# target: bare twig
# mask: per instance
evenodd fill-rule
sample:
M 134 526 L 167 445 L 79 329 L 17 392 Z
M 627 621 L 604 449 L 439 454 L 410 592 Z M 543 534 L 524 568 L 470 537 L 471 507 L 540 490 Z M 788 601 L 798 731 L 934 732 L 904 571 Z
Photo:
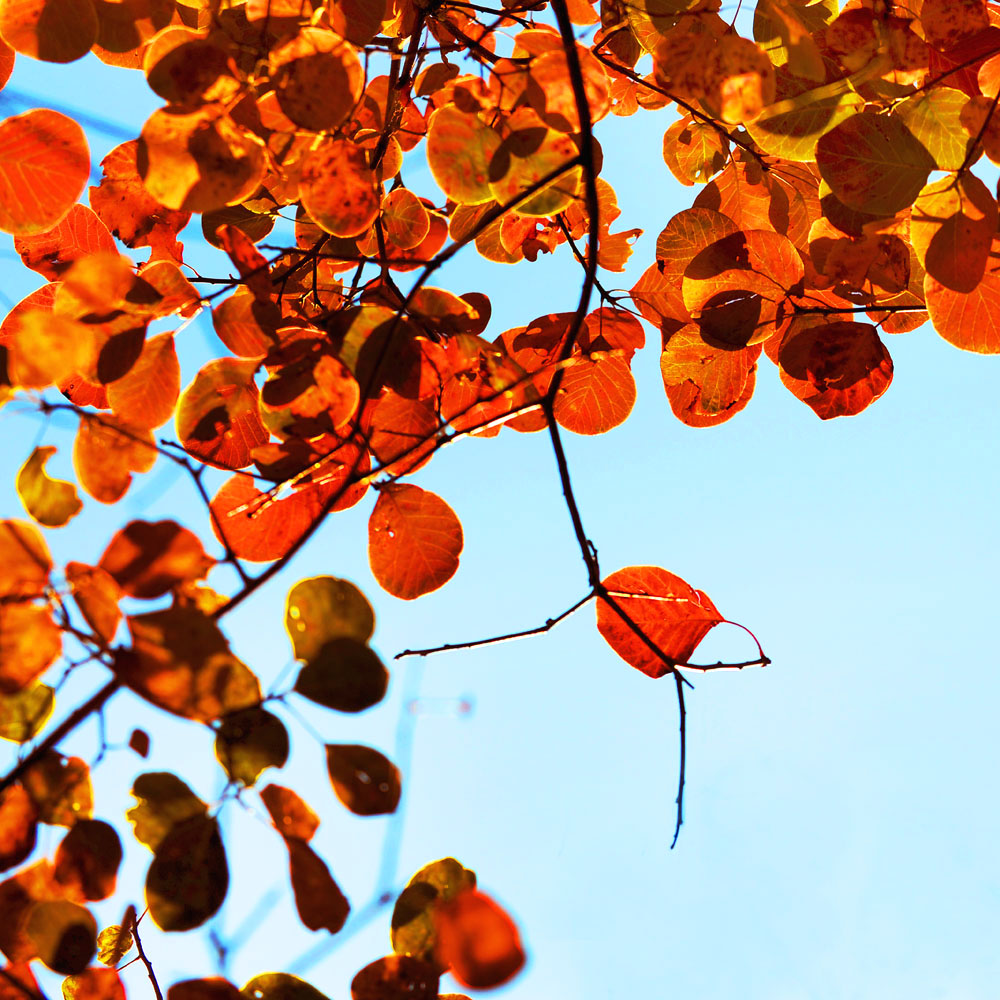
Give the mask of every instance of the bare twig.
M 163 1000 L 163 996 L 159 985 L 151 962 L 145 952 L 141 941 L 138 928 L 139 918 L 135 914 L 133 907 L 133 916 L 131 929 L 136 946 L 139 958 L 145 967 L 155 995 L 156 1000 Z

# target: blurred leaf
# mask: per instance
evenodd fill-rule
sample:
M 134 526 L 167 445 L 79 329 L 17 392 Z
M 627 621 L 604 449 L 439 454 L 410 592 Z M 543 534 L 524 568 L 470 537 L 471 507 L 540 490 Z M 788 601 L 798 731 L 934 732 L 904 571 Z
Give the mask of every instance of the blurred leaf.
M 310 984 L 295 976 L 286 973 L 274 972 L 257 975 L 246 983 L 241 990 L 244 1000 L 329 1000 L 326 996 Z
M 51 714 L 54 706 L 54 690 L 46 684 L 36 684 L 9 695 L 0 694 L 0 738 L 19 743 L 27 742 L 40 731 Z
M 66 525 L 83 508 L 75 486 L 72 482 L 50 478 L 45 471 L 45 465 L 57 450 L 53 445 L 36 447 L 18 473 L 16 484 L 17 491 L 26 510 L 33 519 L 48 527 L 58 527 Z
M 36 903 L 29 912 L 26 931 L 37 951 L 38 956 L 46 966 L 54 972 L 64 975 L 73 975 L 81 972 L 88 966 L 96 951 L 97 926 L 93 916 L 86 908 L 66 900 L 49 900 Z
M 450 968 L 453 975 L 464 985 L 477 989 L 489 989 L 504 984 L 522 968 L 525 958 L 516 926 L 504 910 L 488 896 L 472 888 L 456 895 L 450 900 L 441 902 L 433 909 L 438 942 L 438 960 Z
M 433 966 L 409 956 L 389 955 L 367 965 L 356 974 L 351 983 L 351 1000 L 437 1000 L 439 975 Z
M 99 567 L 109 573 L 128 596 L 147 599 L 161 596 L 182 583 L 204 578 L 215 562 L 206 555 L 200 539 L 192 532 L 171 520 L 152 522 L 137 520 L 131 522 L 114 536 L 101 558 Z
M 14 597 L 23 598 L 40 596 L 48 583 L 53 563 L 46 543 L 40 532 L 30 523 L 18 520 L 2 520 L 0 524 L 0 597 Z
M 116 966 L 131 949 L 134 943 L 131 931 L 128 927 L 120 925 L 111 925 L 100 932 L 97 939 L 98 947 L 98 960 L 108 966 Z
M 434 908 L 438 902 L 453 899 L 459 892 L 476 887 L 476 873 L 466 869 L 455 858 L 444 858 L 421 868 L 411 879 L 395 903 L 391 924 L 391 938 L 393 950 L 398 954 L 410 955 L 435 965 L 437 938 L 433 915 Z M 447 967 L 441 967 L 440 971 L 445 972 Z
M 359 815 L 378 815 L 393 812 L 397 808 L 401 793 L 401 778 L 398 769 L 385 756 L 375 749 L 361 745 L 327 744 L 326 749 L 328 769 L 335 793 L 348 809 Z
M 287 598 L 285 622 L 297 659 L 308 661 L 317 655 L 325 643 L 334 639 L 349 638 L 365 644 L 374 633 L 375 617 L 370 604 L 360 590 L 348 581 L 326 576 L 302 580 L 290 590 Z
M 201 925 L 219 909 L 225 899 L 229 878 L 226 856 L 216 819 L 205 816 L 195 816 L 175 826 L 158 845 L 146 878 L 146 896 L 150 914 L 160 928 L 169 931 L 188 930 Z
M 104 568 L 69 561 L 66 566 L 66 577 L 75 600 L 84 618 L 97 635 L 108 645 L 112 642 L 122 617 L 118 603 L 122 594 L 119 584 Z
M 289 852 L 291 881 L 297 909 L 303 924 L 311 930 L 325 929 L 336 934 L 343 926 L 350 912 L 350 904 L 331 875 L 326 864 L 306 842 L 295 837 L 286 836 L 285 841 Z
M 288 732 L 279 718 L 259 707 L 253 707 L 223 717 L 216 733 L 215 754 L 231 781 L 238 781 L 247 786 L 253 785 L 263 770 L 270 766 L 281 768 L 287 761 L 289 750 Z
M 55 878 L 71 895 L 90 901 L 105 899 L 114 893 L 118 868 L 122 859 L 122 848 L 118 835 L 112 826 L 100 820 L 80 820 L 68 832 L 57 849 L 55 860 Z
M 167 991 L 167 1000 L 242 1000 L 240 993 L 234 985 L 226 979 L 214 977 L 211 978 L 188 980 L 173 984 Z
M 275 827 L 282 835 L 306 841 L 310 840 L 321 822 L 309 805 L 293 790 L 272 783 L 261 790 L 260 794 Z
M 150 747 L 150 740 L 149 736 L 144 730 L 138 729 L 134 729 L 130 735 L 128 745 L 130 749 L 142 758 L 147 758 Z
M 27 770 L 22 779 L 23 785 L 37 806 L 41 822 L 49 824 L 71 827 L 79 820 L 90 819 L 93 808 L 93 796 L 89 769 L 84 761 L 77 757 L 64 758 L 54 750 L 48 750 Z
M 115 969 L 92 967 L 84 970 L 80 974 L 67 977 L 62 984 L 63 1000 L 125 1000 L 126 996 L 124 986 Z
M 0 872 L 21 864 L 31 853 L 36 845 L 38 813 L 37 807 L 23 787 L 13 783 L 0 794 Z
M 207 814 L 207 807 L 180 778 L 169 772 L 151 772 L 137 776 L 131 792 L 139 803 L 127 811 L 126 817 L 132 824 L 135 837 L 155 852 L 166 837 L 175 827 L 192 818 L 204 818 Z
M 388 683 L 388 672 L 377 655 L 364 643 L 352 638 L 345 637 L 328 641 L 302 667 L 296 680 L 294 690 L 308 699 L 326 707 L 346 712 L 359 712 L 376 704 L 384 698 Z

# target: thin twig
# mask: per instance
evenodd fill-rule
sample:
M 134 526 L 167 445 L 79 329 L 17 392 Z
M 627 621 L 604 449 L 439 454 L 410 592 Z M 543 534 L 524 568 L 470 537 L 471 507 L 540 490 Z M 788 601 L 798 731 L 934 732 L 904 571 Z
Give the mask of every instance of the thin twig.
M 163 1000 L 163 996 L 159 985 L 151 962 L 145 952 L 139 934 L 138 926 L 139 918 L 136 916 L 133 908 L 132 932 L 139 958 L 145 967 L 155 995 L 156 1000 Z

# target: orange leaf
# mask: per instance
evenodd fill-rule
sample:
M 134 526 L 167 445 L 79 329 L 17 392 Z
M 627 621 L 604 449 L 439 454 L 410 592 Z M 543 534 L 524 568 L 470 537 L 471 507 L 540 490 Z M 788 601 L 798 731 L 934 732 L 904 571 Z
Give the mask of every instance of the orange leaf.
M 6 0 L 0 7 L 0 33 L 8 44 L 19 53 L 48 62 L 67 63 L 83 57 L 97 40 L 98 24 L 93 0 Z
M 62 984 L 64 1000 L 126 1000 L 125 989 L 117 971 L 110 968 L 90 967 L 76 975 L 68 977 Z
M 229 224 L 223 224 L 217 228 L 216 235 L 221 245 L 245 281 L 246 286 L 260 303 L 270 303 L 272 290 L 267 261 L 244 232 L 236 226 Z
M 82 128 L 72 119 L 50 109 L 36 109 L 0 122 L 0 229 L 18 235 L 28 235 L 49 230 L 68 214 L 87 181 L 90 167 L 89 149 Z
M 391 761 L 378 751 L 368 746 L 343 744 L 327 744 L 326 751 L 329 776 L 336 795 L 351 812 L 363 816 L 380 815 L 394 812 L 399 804 L 401 792 L 401 774 Z
M 667 657 L 678 663 L 684 663 L 712 627 L 724 620 L 707 595 L 691 587 L 680 578 L 659 567 L 641 566 L 622 569 L 608 576 L 603 582 L 615 602 L 642 631 Z M 669 665 L 643 642 L 607 602 L 599 598 L 597 602 L 597 626 L 602 636 L 624 660 L 650 677 L 659 678 L 669 671 Z
M 274 826 L 285 837 L 296 838 L 304 842 L 310 840 L 318 827 L 320 822 L 314 811 L 294 790 L 275 784 L 270 784 L 260 791 L 260 796 L 270 815 Z
M 62 635 L 47 607 L 24 603 L 0 603 L 0 692 L 11 694 L 21 690 L 37 678 L 52 664 L 62 651 Z
M 525 957 L 517 928 L 510 916 L 491 898 L 475 889 L 467 889 L 449 900 L 441 900 L 434 909 L 434 922 L 437 935 L 436 957 L 462 984 L 475 989 L 490 989 L 501 985 L 513 977 L 524 965 Z
M 152 522 L 137 520 L 131 522 L 114 536 L 101 558 L 99 567 L 112 576 L 125 594 L 132 597 L 147 599 L 159 597 L 183 583 L 204 578 L 214 564 L 214 560 L 207 556 L 198 536 L 171 520 Z
M 409 600 L 437 589 L 449 580 L 456 572 L 463 545 L 463 535 L 460 521 L 450 507 L 437 495 L 412 485 L 395 483 L 384 486 L 369 521 L 369 560 L 373 573 L 381 586 L 396 597 Z
M 157 455 L 152 436 L 148 430 L 131 428 L 127 423 L 108 416 L 81 419 L 74 446 L 74 464 L 80 484 L 90 495 L 102 503 L 114 504 L 127 492 L 132 480 L 132 472 L 148 472 L 155 463 Z
M 12 784 L 0 794 L 0 872 L 19 865 L 31 854 L 35 847 L 37 832 L 38 811 L 33 801 L 21 785 Z
M 66 566 L 66 578 L 72 590 L 73 596 L 84 618 L 90 626 L 105 643 L 111 644 L 122 616 L 118 603 L 121 598 L 121 589 L 112 575 L 102 568 L 71 561 Z
M 53 564 L 47 545 L 41 533 L 30 523 L 18 520 L 1 520 L 0 525 L 0 598 L 12 598 L 16 600 L 41 596 L 49 582 L 49 575 Z
M 54 873 L 56 881 L 64 887 L 75 898 L 91 901 L 105 899 L 114 893 L 118 870 L 122 857 L 121 842 L 114 828 L 107 823 L 99 820 L 84 819 L 75 823 L 63 839 L 56 852 Z
M 603 433 L 624 422 L 631 411 L 636 399 L 636 386 L 627 361 L 618 355 L 575 357 L 571 366 L 566 370 L 555 399 L 553 410 L 557 423 L 576 433 L 590 435 Z
M 344 139 L 332 139 L 324 142 L 308 154 L 303 162 L 299 190 L 303 207 L 312 220 L 326 232 L 339 237 L 357 236 L 367 230 L 378 215 L 380 202 L 374 174 L 368 165 L 366 152 L 355 143 Z
M 115 242 L 107 227 L 91 209 L 81 204 L 74 204 L 67 215 L 52 228 L 35 234 L 15 237 L 14 246 L 26 267 L 36 271 L 50 280 L 55 280 L 77 258 L 100 252 L 116 252 Z
M 165 332 L 146 339 L 139 357 L 124 376 L 109 383 L 107 387 L 108 400 L 115 414 L 135 427 L 152 429 L 161 425 L 173 414 L 180 390 L 180 368 L 176 352 L 173 333 Z

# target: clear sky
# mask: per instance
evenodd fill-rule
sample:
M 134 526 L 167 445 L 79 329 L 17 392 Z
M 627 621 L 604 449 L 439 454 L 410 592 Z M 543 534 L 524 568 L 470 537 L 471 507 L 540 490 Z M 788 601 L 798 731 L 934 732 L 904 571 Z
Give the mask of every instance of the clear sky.
M 438 856 L 456 855 L 517 918 L 531 957 L 527 968 L 501 995 L 512 1000 L 682 997 L 703 1000 L 870 1000 L 911 995 L 927 1000 L 993 1000 L 1000 977 L 996 705 L 1000 699 L 997 642 L 998 359 L 961 353 L 927 329 L 887 339 L 896 379 L 885 396 L 860 416 L 824 423 L 780 385 L 774 367 L 762 356 L 756 395 L 745 411 L 715 430 L 689 430 L 672 417 L 660 383 L 656 333 L 634 363 L 640 398 L 628 423 L 600 438 L 566 437 L 578 499 L 605 573 L 635 563 L 661 565 L 706 591 L 724 614 L 754 629 L 774 663 L 767 668 L 697 677 L 689 698 L 686 821 L 677 848 L 670 852 L 677 767 L 677 719 L 672 682 L 652 682 L 622 662 L 597 634 L 590 606 L 544 637 L 394 665 L 388 700 L 356 719 L 295 703 L 322 741 L 369 742 L 408 762 L 404 808 L 396 821 L 351 817 L 332 798 L 318 741 L 291 716 L 293 761 L 269 780 L 309 788 L 324 821 L 314 843 L 359 911 L 377 884 L 384 835 L 401 838 L 394 886 Z M 387 662 L 400 649 L 480 637 L 539 624 L 583 596 L 587 580 L 563 505 L 548 438 L 504 432 L 495 440 L 461 442 L 438 455 L 413 481 L 442 495 L 460 515 L 467 539 L 458 574 L 442 590 L 408 604 L 381 593 L 366 564 L 369 501 L 332 518 L 292 567 L 225 623 L 235 649 L 269 685 L 290 662 L 282 623 L 284 594 L 301 577 L 326 573 L 354 580 L 372 600 L 379 618 L 374 643 Z M 238 984 L 269 968 L 296 971 L 339 1000 L 359 967 L 389 951 L 387 909 L 344 942 L 300 928 L 288 895 L 285 852 L 247 795 L 249 812 L 230 802 L 222 814 L 234 878 L 230 898 L 212 929 L 235 947 L 223 971 Z M 656 234 L 697 193 L 677 186 L 659 156 L 670 112 L 602 122 L 606 177 L 618 192 L 622 227 L 645 227 L 628 273 L 605 282 L 628 288 L 651 261 Z M 134 772 L 173 768 L 210 800 L 223 784 L 202 728 L 165 717 L 120 693 L 107 712 L 108 739 L 121 742 L 140 723 L 154 736 L 150 759 L 116 751 L 96 770 L 98 816 L 120 823 Z M 440 281 L 456 291 L 485 290 L 494 304 L 489 337 L 540 314 L 574 308 L 580 277 L 564 249 L 556 258 L 505 269 L 462 254 Z M 136 132 L 156 102 L 140 77 L 88 59 L 62 68 L 19 59 L 9 90 L 98 114 Z M 69 528 L 46 533 L 57 560 L 97 561 L 112 531 L 127 517 L 173 517 L 204 533 L 206 522 L 188 484 L 161 463 L 114 509 L 90 501 Z M 1 410 L 3 516 L 25 516 L 9 483 L 37 439 L 61 446 L 51 471 L 69 474 L 70 436 L 14 403 Z M 164 983 L 218 971 L 211 948 L 148 928 L 144 940 Z M 116 900 L 96 907 L 103 923 L 117 922 L 127 901 L 138 901 L 148 856 L 133 840 Z M 180 337 L 185 383 L 217 344 L 206 316 Z M 750 659 L 747 636 L 719 627 L 701 648 L 705 658 Z M 37 284 L 3 239 L 3 295 L 15 301 Z M 188 258 L 222 273 L 228 263 L 187 231 Z M 57 713 L 104 678 L 71 680 Z M 94 755 L 93 725 L 68 744 L 85 758 Z M 90 130 L 95 163 L 117 141 Z M 126 975 L 131 997 L 149 987 L 137 966 Z M 428 176 L 405 174 L 418 191 L 433 190 Z M 3 114 L 23 109 L 0 91 Z M 60 834 L 49 830 L 41 848 L 52 851 Z M 418 713 L 400 711 L 415 696 Z

